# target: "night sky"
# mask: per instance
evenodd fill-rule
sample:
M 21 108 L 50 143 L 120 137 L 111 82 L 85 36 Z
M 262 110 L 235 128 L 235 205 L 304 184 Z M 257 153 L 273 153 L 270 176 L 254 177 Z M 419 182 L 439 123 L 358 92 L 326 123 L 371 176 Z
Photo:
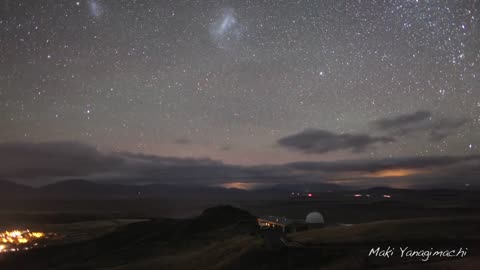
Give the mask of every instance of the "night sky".
M 480 184 L 480 8 L 477 0 L 454 1 L 278 1 L 184 1 L 30 0 L 2 0 L 0 15 L 0 177 L 34 185 L 72 177 L 133 183 L 161 182 L 241 187 L 277 183 L 322 182 L 355 185 L 385 185 L 403 187 L 442 184 L 465 186 Z

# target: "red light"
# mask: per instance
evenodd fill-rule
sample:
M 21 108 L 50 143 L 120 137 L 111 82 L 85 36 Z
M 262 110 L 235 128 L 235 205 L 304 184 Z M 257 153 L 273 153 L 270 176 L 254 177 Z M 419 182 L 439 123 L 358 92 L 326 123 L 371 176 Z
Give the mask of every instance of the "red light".
M 313 196 L 312 193 L 308 193 L 308 197 L 312 197 Z

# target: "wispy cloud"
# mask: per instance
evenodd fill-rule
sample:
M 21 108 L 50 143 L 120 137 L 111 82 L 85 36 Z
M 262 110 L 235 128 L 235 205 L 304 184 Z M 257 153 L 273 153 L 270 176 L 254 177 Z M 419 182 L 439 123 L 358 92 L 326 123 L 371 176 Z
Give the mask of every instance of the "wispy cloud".
M 411 134 L 426 133 L 429 140 L 434 141 L 441 140 L 449 136 L 468 122 L 468 119 L 463 117 L 455 118 L 449 118 L 445 117 L 439 118 L 434 117 L 430 111 L 417 111 L 416 113 L 399 115 L 394 117 L 379 119 L 372 123 L 375 128 L 380 131 L 385 132 L 391 136 L 403 136 Z
M 362 152 L 378 143 L 387 143 L 394 142 L 394 138 L 382 136 L 373 136 L 366 134 L 347 134 L 349 133 L 337 134 L 326 130 L 308 129 L 299 133 L 284 137 L 278 140 L 278 144 L 287 148 L 311 154 L 319 154 L 342 150 L 347 150 L 355 152 Z
M 480 155 L 460 156 L 411 157 L 397 158 L 348 160 L 329 162 L 297 162 L 275 165 L 245 166 L 226 164 L 216 160 L 169 157 L 121 152 L 102 152 L 89 145 L 73 142 L 50 142 L 48 143 L 0 143 L 0 177 L 35 184 L 40 184 L 72 177 L 79 177 L 92 180 L 107 180 L 131 184 L 146 183 L 163 183 L 183 185 L 220 185 L 230 183 L 306 183 L 323 182 L 340 183 L 346 181 L 350 184 L 377 185 L 388 185 L 394 183 L 409 183 L 410 185 L 465 182 L 480 183 Z

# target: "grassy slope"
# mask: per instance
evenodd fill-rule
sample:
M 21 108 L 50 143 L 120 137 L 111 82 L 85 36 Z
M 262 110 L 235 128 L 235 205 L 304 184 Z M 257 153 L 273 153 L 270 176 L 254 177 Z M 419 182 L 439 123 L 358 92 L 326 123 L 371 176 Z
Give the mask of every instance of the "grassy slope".
M 445 241 L 480 240 L 480 217 L 441 217 L 437 218 L 423 218 L 396 220 L 381 221 L 354 225 L 350 227 L 336 227 L 313 230 L 298 233 L 291 236 L 291 239 L 307 245 L 311 245 L 331 243 L 349 243 L 392 242 L 412 242 L 421 241 L 425 242 L 432 241 L 432 242 Z
M 221 241 L 213 242 L 206 246 L 200 248 L 184 250 L 180 250 L 174 254 L 166 255 L 161 255 L 142 261 L 118 267 L 110 268 L 104 268 L 110 270 L 121 270 L 166 269 L 174 270 L 201 269 L 211 270 L 224 269 L 233 261 L 238 259 L 247 252 L 255 248 L 260 247 L 261 241 L 257 238 L 246 236 L 239 236 Z
M 261 244 L 260 239 L 250 236 L 249 232 L 256 227 L 256 219 L 247 212 L 229 207 L 219 207 L 206 210 L 200 217 L 190 220 L 180 220 L 164 219 L 138 222 L 119 227 L 112 232 L 101 236 L 95 239 L 59 246 L 53 246 L 24 253 L 10 254 L 4 257 L 0 256 L 0 269 L 46 269 L 50 270 L 77 269 L 191 269 L 193 265 L 196 269 L 219 269 L 254 246 Z M 85 229 L 99 224 L 86 222 L 80 225 Z M 111 224 L 102 222 L 100 227 Z
M 191 269 L 311 269 L 312 266 L 301 262 L 320 262 L 322 269 L 365 269 L 373 264 L 365 260 L 366 254 L 364 248 L 350 247 L 352 243 L 366 244 L 390 241 L 402 243 L 411 242 L 425 243 L 443 241 L 461 244 L 465 240 L 480 240 L 480 217 L 441 217 L 383 221 L 360 224 L 349 227 L 333 227 L 302 232 L 289 236 L 293 240 L 308 246 L 320 245 L 327 247 L 319 252 L 289 251 L 285 253 L 269 253 L 262 248 L 262 239 L 247 235 L 233 233 L 216 228 L 212 232 L 187 234 L 190 223 L 165 220 L 160 222 L 142 222 L 128 225 L 109 235 L 83 245 L 77 245 L 68 252 L 67 250 L 39 251 L 39 256 L 28 256 L 32 261 L 36 258 L 44 259 L 47 254 L 66 261 L 48 269 L 72 269 L 73 264 L 81 269 L 125 270 L 162 269 L 176 270 Z M 377 269 L 401 270 L 406 269 L 466 269 L 471 266 L 480 264 L 478 254 L 458 260 L 449 259 L 441 261 L 433 261 L 427 264 L 410 261 L 408 266 L 401 260 L 391 263 L 375 263 Z M 268 254 L 262 260 L 260 254 Z M 335 245 L 332 250 L 328 245 Z M 176 230 L 179 234 L 175 235 Z
M 350 227 L 333 227 L 302 232 L 289 236 L 291 240 L 309 247 L 321 247 L 325 254 L 340 249 L 348 250 L 334 260 L 327 263 L 322 269 L 367 269 L 371 268 L 389 270 L 426 269 L 480 269 L 480 256 L 478 252 L 478 247 L 480 243 L 480 217 L 440 217 L 438 218 L 423 218 L 381 221 L 354 225 Z M 418 259 L 406 259 L 397 257 L 393 259 L 375 258 L 367 256 L 369 248 L 376 247 L 378 243 L 388 243 L 395 247 L 402 246 L 435 247 L 439 248 L 448 246 L 453 247 L 463 246 L 465 244 L 470 247 L 470 251 L 466 258 L 447 258 L 440 259 L 434 258 L 427 262 L 422 262 Z

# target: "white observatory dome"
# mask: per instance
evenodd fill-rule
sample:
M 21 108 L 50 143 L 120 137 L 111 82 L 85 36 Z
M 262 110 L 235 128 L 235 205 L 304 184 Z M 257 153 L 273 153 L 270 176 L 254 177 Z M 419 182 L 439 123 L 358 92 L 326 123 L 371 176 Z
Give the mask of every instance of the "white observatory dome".
M 324 224 L 324 219 L 323 215 L 318 212 L 310 212 L 306 217 L 305 222 L 308 224 Z

